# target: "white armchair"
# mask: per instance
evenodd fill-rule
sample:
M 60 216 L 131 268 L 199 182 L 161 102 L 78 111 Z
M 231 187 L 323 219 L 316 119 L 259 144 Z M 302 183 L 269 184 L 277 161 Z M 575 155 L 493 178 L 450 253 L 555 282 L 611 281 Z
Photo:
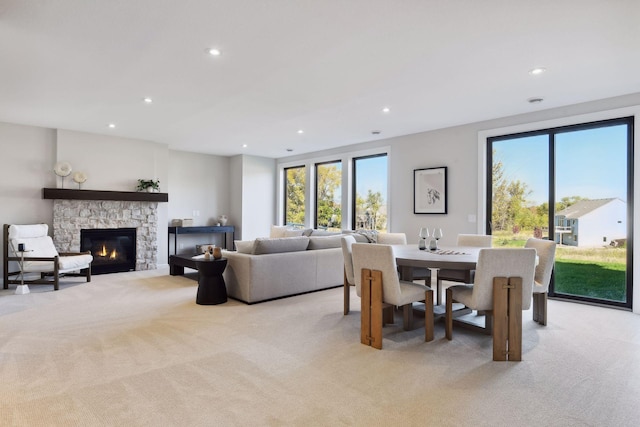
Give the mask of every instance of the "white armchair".
M 91 264 L 94 258 L 88 253 L 58 253 L 52 240 L 48 233 L 48 224 L 14 225 L 5 224 L 3 232 L 4 241 L 3 268 L 4 289 L 8 289 L 9 284 L 44 284 L 53 285 L 55 290 L 59 290 L 59 277 L 65 273 L 71 273 L 81 271 L 87 282 L 91 282 Z M 11 262 L 19 263 L 19 271 L 10 271 Z M 24 278 L 31 273 L 37 273 L 39 277 L 35 278 Z M 20 245 L 24 245 L 24 252 L 19 251 Z

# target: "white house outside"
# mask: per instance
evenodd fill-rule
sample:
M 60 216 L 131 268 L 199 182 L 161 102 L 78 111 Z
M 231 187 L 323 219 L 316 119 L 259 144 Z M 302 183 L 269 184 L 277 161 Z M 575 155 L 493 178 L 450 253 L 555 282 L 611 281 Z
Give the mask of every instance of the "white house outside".
M 563 210 L 556 213 L 554 221 L 555 227 L 555 242 L 564 245 L 583 247 L 598 247 L 612 244 L 612 241 L 626 239 L 627 207 L 625 202 L 617 197 L 608 199 L 584 200 L 576 203 Z

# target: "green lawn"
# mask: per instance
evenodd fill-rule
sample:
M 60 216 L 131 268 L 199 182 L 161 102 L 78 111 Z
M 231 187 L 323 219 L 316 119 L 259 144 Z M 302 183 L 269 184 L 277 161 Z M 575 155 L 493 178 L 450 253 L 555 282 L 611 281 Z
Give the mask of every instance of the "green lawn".
M 555 293 L 561 293 L 617 301 L 621 302 L 626 300 L 625 270 L 625 264 L 608 262 L 601 262 L 574 260 L 556 259 L 555 274 Z
M 555 292 L 560 293 L 616 301 L 626 301 L 625 271 L 626 267 L 626 247 L 581 248 L 562 246 L 558 246 L 556 251 L 555 284 Z M 526 234 L 516 235 L 504 233 L 494 236 L 494 247 L 523 247 L 528 237 Z

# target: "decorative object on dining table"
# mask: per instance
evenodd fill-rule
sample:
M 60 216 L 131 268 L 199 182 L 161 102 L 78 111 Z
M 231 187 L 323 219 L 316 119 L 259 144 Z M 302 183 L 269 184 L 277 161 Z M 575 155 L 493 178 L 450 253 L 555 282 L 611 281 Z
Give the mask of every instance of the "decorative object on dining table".
M 71 165 L 67 162 L 57 162 L 54 166 L 53 170 L 56 175 L 60 177 L 61 177 L 61 188 L 64 188 L 64 178 L 70 175 L 72 171 L 72 169 Z
M 223 214 L 221 215 L 219 215 L 218 218 L 219 225 L 224 226 L 226 226 L 228 219 L 227 215 Z
M 421 227 L 419 231 L 419 235 L 420 239 L 418 245 L 419 250 L 425 250 L 426 248 L 426 240 L 429 236 L 429 231 L 427 227 Z
M 442 255 L 469 255 L 469 253 L 457 251 L 455 250 L 448 250 L 438 249 L 434 251 L 435 254 Z
M 447 214 L 447 167 L 439 167 L 435 168 L 414 169 L 414 214 Z
M 432 235 L 432 238 L 429 245 L 429 249 L 433 251 L 438 250 L 438 243 L 439 239 L 443 237 L 442 229 L 440 228 L 434 228 Z
M 137 191 L 158 192 L 160 191 L 159 182 L 161 181 L 157 180 L 150 180 L 138 179 Z
M 87 178 L 86 174 L 82 172 L 75 172 L 72 177 L 73 181 L 78 184 L 78 189 L 81 189 L 81 185 L 85 182 L 86 182 Z

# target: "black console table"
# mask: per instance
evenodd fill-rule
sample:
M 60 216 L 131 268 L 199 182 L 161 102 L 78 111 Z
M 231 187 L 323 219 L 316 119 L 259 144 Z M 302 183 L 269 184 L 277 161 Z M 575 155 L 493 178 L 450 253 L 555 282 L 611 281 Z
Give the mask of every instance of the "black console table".
M 215 234 L 220 233 L 224 234 L 224 248 L 227 249 L 227 239 L 229 234 L 231 235 L 232 247 L 233 247 L 234 234 L 235 230 L 234 226 L 230 226 L 202 226 L 180 227 L 168 227 L 168 254 L 171 255 L 171 236 L 173 233 L 174 247 L 173 253 L 176 254 L 178 246 L 178 235 L 189 234 Z

